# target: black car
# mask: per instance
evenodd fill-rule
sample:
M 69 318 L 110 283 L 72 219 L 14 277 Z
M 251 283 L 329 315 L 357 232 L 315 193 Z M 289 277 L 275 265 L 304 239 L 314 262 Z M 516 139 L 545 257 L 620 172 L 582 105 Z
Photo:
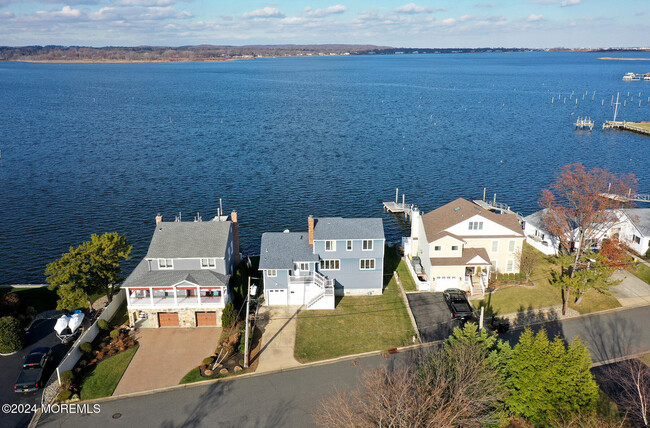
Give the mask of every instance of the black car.
M 51 357 L 51 349 L 48 347 L 36 347 L 24 359 L 22 370 L 14 386 L 14 391 L 21 393 L 35 391 L 44 386 L 43 372 Z
M 473 309 L 466 296 L 466 293 L 462 290 L 454 288 L 450 288 L 443 292 L 444 298 L 452 314 L 452 318 L 464 320 L 471 318 L 474 313 Z

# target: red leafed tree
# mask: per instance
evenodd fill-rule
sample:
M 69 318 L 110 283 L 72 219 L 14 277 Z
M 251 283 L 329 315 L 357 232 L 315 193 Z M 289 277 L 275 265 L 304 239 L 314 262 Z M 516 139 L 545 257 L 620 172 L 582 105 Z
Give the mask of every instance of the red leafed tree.
M 627 269 L 632 265 L 633 259 L 626 251 L 621 242 L 617 239 L 604 239 L 599 252 L 605 257 L 604 263 L 615 269 Z
M 580 163 L 564 165 L 556 179 L 547 189 L 543 189 L 539 204 L 545 211 L 542 218 L 548 232 L 558 238 L 562 252 L 570 253 L 575 248 L 572 266 L 568 273 L 572 279 L 583 253 L 589 249 L 608 229 L 619 221 L 616 210 L 625 200 L 625 196 L 636 191 L 637 180 L 634 174 L 624 174 L 618 175 L 607 170 L 599 168 L 588 170 Z M 611 196 L 606 198 L 605 193 Z

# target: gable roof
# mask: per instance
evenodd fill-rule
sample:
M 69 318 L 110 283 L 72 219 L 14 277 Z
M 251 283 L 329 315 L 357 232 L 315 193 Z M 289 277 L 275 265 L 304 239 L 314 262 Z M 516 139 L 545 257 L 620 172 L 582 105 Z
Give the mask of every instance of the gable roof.
M 143 259 L 123 283 L 122 287 L 169 287 L 179 283 L 185 281 L 202 286 L 227 286 L 231 275 L 224 275 L 214 270 L 203 269 L 199 270 L 155 270 L 149 271 L 147 260 Z
M 462 198 L 459 198 L 422 216 L 423 226 L 428 239 L 453 226 L 477 215 L 479 215 L 510 230 L 514 233 L 523 236 L 523 232 L 520 223 L 515 214 L 499 214 L 486 210 L 475 204 Z M 471 236 L 470 234 L 465 236 Z
M 639 231 L 645 236 L 650 236 L 650 208 L 635 208 L 633 209 L 624 209 L 622 210 Z
M 464 248 L 461 257 L 448 257 L 430 258 L 431 266 L 455 266 L 478 265 L 490 265 L 490 259 L 485 248 Z M 477 260 L 473 260 L 478 257 L 484 261 Z
M 225 257 L 227 246 L 231 230 L 232 221 L 206 221 L 204 222 L 161 222 L 157 224 L 147 253 L 145 258 L 186 258 Z
M 316 218 L 314 229 L 314 240 L 373 239 L 385 239 L 382 219 L 378 218 L 353 218 L 331 217 Z
M 309 245 L 309 240 L 308 233 L 294 232 L 267 232 L 262 234 L 260 260 L 259 269 L 293 269 L 293 263 L 298 262 L 319 261 L 319 256 L 313 253 L 313 249 Z

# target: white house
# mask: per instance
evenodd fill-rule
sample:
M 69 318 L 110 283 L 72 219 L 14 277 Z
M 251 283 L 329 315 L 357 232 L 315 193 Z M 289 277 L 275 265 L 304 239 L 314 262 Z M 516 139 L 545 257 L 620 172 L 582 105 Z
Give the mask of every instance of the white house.
M 482 294 L 487 286 L 487 280 L 491 272 L 512 273 L 519 273 L 519 257 L 525 237 L 516 214 L 496 214 L 464 199 L 460 198 L 422 216 L 416 207 L 412 212 L 411 236 L 404 241 L 405 253 L 409 260 L 409 268 L 421 290 L 442 291 L 449 288 L 458 288 L 468 291 L 472 294 Z

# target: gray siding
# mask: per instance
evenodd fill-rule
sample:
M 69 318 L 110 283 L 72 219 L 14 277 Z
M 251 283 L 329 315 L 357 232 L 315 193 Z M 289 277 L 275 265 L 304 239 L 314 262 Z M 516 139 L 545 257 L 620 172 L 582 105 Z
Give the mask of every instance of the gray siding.
M 369 251 L 362 250 L 362 240 L 354 240 L 351 252 L 347 250 L 347 240 L 336 240 L 336 251 L 325 251 L 325 241 L 314 241 L 314 247 L 322 259 L 340 259 L 340 270 L 322 270 L 321 273 L 329 278 L 336 280 L 336 286 L 345 290 L 381 290 L 383 286 L 383 270 L 384 240 L 373 240 L 373 250 Z M 360 259 L 375 259 L 375 270 L 360 270 Z
M 277 277 L 268 277 L 266 269 L 263 271 L 264 285 L 265 289 L 288 289 L 288 282 L 289 270 L 277 270 Z
M 201 259 L 173 259 L 173 270 L 198 270 L 202 269 L 201 264 Z M 231 258 L 227 266 L 225 259 L 216 258 L 215 263 L 215 270 L 220 273 L 226 275 L 232 273 L 232 267 L 234 259 Z M 158 259 L 148 261 L 150 270 L 155 271 L 160 270 L 158 266 Z
M 353 240 L 353 249 L 347 252 L 346 247 L 347 240 L 336 240 L 336 251 L 325 251 L 325 241 L 314 241 L 314 247 L 315 253 L 320 255 L 321 259 L 335 259 L 354 258 L 358 259 L 367 258 L 379 258 L 383 257 L 384 247 L 384 240 L 373 240 L 373 251 L 362 251 L 362 240 Z

